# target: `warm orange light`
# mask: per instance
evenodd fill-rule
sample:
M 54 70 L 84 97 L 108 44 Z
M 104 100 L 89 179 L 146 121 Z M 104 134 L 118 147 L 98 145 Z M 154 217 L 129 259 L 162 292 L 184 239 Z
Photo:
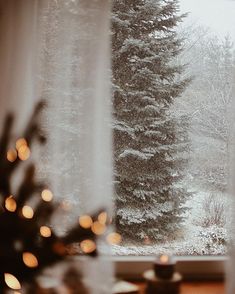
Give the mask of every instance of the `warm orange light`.
M 23 146 L 27 146 L 27 141 L 23 138 L 21 138 L 17 140 L 16 143 L 16 148 L 19 152 L 19 149 Z
M 11 162 L 14 162 L 17 158 L 17 153 L 15 149 L 9 149 L 7 153 L 7 160 Z
M 88 215 L 84 215 L 80 217 L 79 218 L 79 222 L 80 226 L 86 229 L 90 228 L 91 227 L 93 223 L 92 218 Z
M 29 147 L 26 145 L 22 145 L 18 150 L 18 155 L 19 159 L 23 161 L 27 160 L 30 156 L 31 153 Z
M 106 226 L 97 221 L 95 222 L 94 222 L 91 228 L 92 232 L 97 235 L 101 235 L 105 232 L 106 228 Z
M 167 255 L 161 255 L 160 258 L 160 262 L 165 264 L 169 262 L 169 256 Z
M 51 229 L 49 227 L 45 226 L 41 226 L 40 228 L 40 232 L 41 236 L 45 237 L 46 238 L 50 237 L 51 235 Z
M 9 273 L 4 273 L 4 278 L 5 282 L 9 288 L 13 289 L 14 290 L 20 290 L 21 288 L 20 282 L 18 280 L 15 276 Z
M 36 257 L 36 256 L 29 252 L 24 252 L 23 255 L 23 261 L 25 265 L 31 268 L 33 268 L 38 266 L 38 261 Z
M 114 233 L 110 233 L 107 237 L 106 239 L 109 244 L 114 245 L 120 244 L 122 239 L 120 234 L 113 232 Z
M 8 197 L 5 201 L 5 207 L 8 211 L 12 212 L 16 211 L 17 206 L 16 202 L 13 197 L 12 195 Z
M 53 195 L 51 191 L 48 189 L 46 189 L 42 191 L 41 196 L 44 201 L 49 202 L 53 199 Z
M 98 215 L 98 220 L 101 224 L 105 225 L 107 221 L 107 213 L 105 212 L 103 212 Z
M 83 241 L 80 244 L 80 246 L 83 252 L 87 254 L 91 253 L 96 250 L 96 245 L 94 241 L 88 239 Z
M 34 214 L 34 213 L 33 209 L 29 206 L 24 206 L 22 209 L 22 215 L 26 218 L 30 219 L 33 218 Z

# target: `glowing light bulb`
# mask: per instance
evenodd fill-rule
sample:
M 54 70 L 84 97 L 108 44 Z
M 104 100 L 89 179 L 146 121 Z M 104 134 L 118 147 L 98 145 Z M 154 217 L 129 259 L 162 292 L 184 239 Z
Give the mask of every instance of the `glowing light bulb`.
M 10 196 L 7 198 L 6 197 L 5 203 L 5 207 L 8 211 L 13 212 L 15 212 L 17 208 L 17 206 L 16 202 L 13 197 L 12 195 Z
M 91 229 L 93 233 L 97 235 L 101 235 L 105 232 L 106 228 L 106 226 L 97 221 L 93 223 Z
M 119 234 L 115 232 L 111 233 L 106 237 L 107 242 L 112 245 L 115 245 L 120 244 L 122 239 L 120 234 Z
M 7 160 L 11 162 L 14 162 L 17 158 L 17 153 L 15 149 L 9 149 L 7 153 Z
M 34 214 L 34 213 L 33 209 L 29 206 L 24 206 L 22 209 L 22 215 L 26 218 L 30 219 L 33 218 Z
M 16 142 L 16 148 L 19 152 L 19 149 L 23 146 L 27 146 L 27 141 L 23 138 L 19 138 Z
M 46 238 L 50 237 L 51 235 L 51 229 L 49 227 L 45 226 L 41 226 L 40 228 L 40 232 L 41 236 L 45 237 Z
M 92 253 L 94 250 L 95 252 L 96 246 L 96 245 L 94 241 L 87 239 L 88 240 L 83 240 L 80 244 L 80 246 L 83 252 L 87 254 Z
M 169 262 L 169 256 L 167 255 L 161 255 L 160 258 L 160 262 L 166 264 Z
M 80 226 L 86 229 L 90 228 L 91 227 L 93 223 L 92 218 L 88 215 L 84 215 L 80 217 L 79 218 L 79 222 Z
M 19 290 L 21 289 L 21 285 L 17 278 L 13 275 L 9 273 L 4 273 L 4 278 L 5 282 L 9 288 L 13 289 L 14 290 Z
M 100 224 L 105 225 L 107 221 L 107 213 L 105 212 L 103 212 L 98 215 L 98 219 L 99 223 L 102 223 Z
M 36 257 L 36 256 L 29 252 L 24 252 L 23 255 L 23 261 L 25 265 L 31 268 L 33 268 L 38 266 L 38 261 Z
M 18 155 L 19 159 L 23 161 L 27 160 L 30 156 L 31 152 L 28 146 L 26 145 L 22 145 L 18 150 Z
M 47 202 L 50 202 L 53 198 L 53 196 L 52 192 L 48 189 L 44 189 L 41 194 L 42 199 Z

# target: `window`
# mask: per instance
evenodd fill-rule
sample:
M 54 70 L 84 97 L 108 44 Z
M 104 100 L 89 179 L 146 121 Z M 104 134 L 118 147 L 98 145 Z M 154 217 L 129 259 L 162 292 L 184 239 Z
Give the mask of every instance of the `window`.
M 183 255 L 225 255 L 228 238 L 226 231 L 226 212 L 229 206 L 229 200 L 226 192 L 229 137 L 229 115 L 228 111 L 232 95 L 234 63 L 234 21 L 232 15 L 235 5 L 233 1 L 222 0 L 192 1 L 187 0 L 175 1 L 120 1 L 114 1 L 112 23 L 113 41 L 114 137 L 116 224 L 123 237 L 122 244 L 113 248 L 116 255 L 144 255 L 155 254 L 163 251 Z M 181 13 L 190 12 L 187 16 Z

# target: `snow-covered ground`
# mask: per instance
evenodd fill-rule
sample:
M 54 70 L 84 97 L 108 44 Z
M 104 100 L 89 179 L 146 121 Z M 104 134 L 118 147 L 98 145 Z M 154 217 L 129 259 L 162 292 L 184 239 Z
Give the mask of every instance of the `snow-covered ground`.
M 185 205 L 190 208 L 185 215 L 185 222 L 182 231 L 182 235 L 178 240 L 159 244 L 142 244 L 144 245 L 127 244 L 115 245 L 112 249 L 114 255 L 155 255 L 161 253 L 166 253 L 178 255 L 222 255 L 226 254 L 227 248 L 226 250 L 228 239 L 225 226 L 226 226 L 226 215 L 228 207 L 228 196 L 225 194 L 219 194 L 215 192 L 199 192 L 195 190 L 193 196 Z

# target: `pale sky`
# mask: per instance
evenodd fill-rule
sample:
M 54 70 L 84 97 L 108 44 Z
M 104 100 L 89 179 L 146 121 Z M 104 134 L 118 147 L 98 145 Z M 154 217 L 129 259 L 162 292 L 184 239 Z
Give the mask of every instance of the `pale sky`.
M 180 0 L 180 3 L 182 12 L 191 12 L 189 17 L 189 21 L 196 21 L 197 24 L 204 25 L 211 28 L 214 32 L 222 37 L 223 36 L 229 33 L 235 42 L 235 0 Z

